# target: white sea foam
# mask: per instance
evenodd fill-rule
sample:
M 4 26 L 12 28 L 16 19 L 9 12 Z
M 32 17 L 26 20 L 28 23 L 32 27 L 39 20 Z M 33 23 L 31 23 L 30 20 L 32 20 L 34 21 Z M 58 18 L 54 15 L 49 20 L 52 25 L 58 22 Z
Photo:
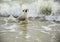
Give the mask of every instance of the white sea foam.
M 52 30 L 52 29 L 46 26 L 42 26 L 43 29 L 48 31 Z
M 52 12 L 51 14 L 53 14 L 53 13 L 56 14 L 60 14 L 58 11 L 60 11 L 60 5 L 56 2 L 53 1 L 55 0 L 46 0 L 48 1 L 44 0 L 39 0 L 30 4 L 26 4 L 28 5 L 24 4 L 20 5 L 19 3 L 15 2 L 5 3 L 1 3 L 0 6 L 1 9 L 0 10 L 1 15 L 6 15 L 4 16 L 9 15 L 20 16 L 24 13 L 22 13 L 22 9 L 24 9 L 28 8 L 29 10 L 29 12 L 28 15 L 29 13 L 28 17 L 31 16 L 29 17 L 34 17 L 38 16 L 38 12 L 39 13 L 41 8 L 43 7 L 47 7 L 47 6 L 52 8 Z M 48 20 L 52 20 L 60 21 L 59 18 L 60 20 L 60 17 L 57 16 L 49 16 L 45 18 Z M 57 19 L 55 18 L 57 17 Z
M 11 24 L 10 27 L 7 23 L 7 25 L 2 25 L 3 28 L 11 32 L 16 32 L 17 31 L 17 27 L 19 27 L 15 24 Z
M 27 39 L 31 37 L 29 34 L 26 34 L 25 38 L 27 38 Z

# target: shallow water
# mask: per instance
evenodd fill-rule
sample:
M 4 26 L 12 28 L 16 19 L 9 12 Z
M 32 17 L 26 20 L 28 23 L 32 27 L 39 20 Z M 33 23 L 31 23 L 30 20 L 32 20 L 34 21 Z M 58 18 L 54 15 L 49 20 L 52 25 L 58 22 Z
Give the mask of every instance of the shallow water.
M 0 17 L 0 42 L 60 42 L 60 24 L 52 22 L 47 21 L 33 20 L 28 20 L 28 22 L 26 21 L 15 22 L 11 21 L 9 22 L 8 23 L 7 18 L 3 17 Z

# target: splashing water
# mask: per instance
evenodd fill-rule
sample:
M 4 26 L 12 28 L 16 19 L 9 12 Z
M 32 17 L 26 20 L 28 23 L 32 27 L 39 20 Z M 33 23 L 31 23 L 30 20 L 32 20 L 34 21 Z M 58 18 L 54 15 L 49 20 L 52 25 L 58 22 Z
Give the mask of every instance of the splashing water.
M 53 1 L 55 0 L 39 0 L 30 4 L 27 5 L 29 5 L 29 9 L 29 13 L 28 17 L 35 17 L 39 15 L 37 14 L 41 11 L 38 9 L 41 9 L 43 7 L 47 7 L 47 6 L 52 8 L 52 13 L 50 14 L 54 13 L 55 14 L 60 14 L 56 12 L 59 10 L 60 10 L 60 5 L 56 2 Z M 23 5 L 25 4 L 20 5 L 18 4 L 20 3 L 15 2 L 12 2 L 8 3 L 1 3 L 0 6 L 1 10 L 0 11 L 1 14 L 0 15 L 3 15 L 8 16 L 8 15 L 21 16 L 22 14 L 22 9 L 24 9 L 24 8 L 24 6 Z M 26 8 L 28 8 L 28 7 L 25 7 Z M 23 6 L 23 7 L 22 7 L 22 6 Z

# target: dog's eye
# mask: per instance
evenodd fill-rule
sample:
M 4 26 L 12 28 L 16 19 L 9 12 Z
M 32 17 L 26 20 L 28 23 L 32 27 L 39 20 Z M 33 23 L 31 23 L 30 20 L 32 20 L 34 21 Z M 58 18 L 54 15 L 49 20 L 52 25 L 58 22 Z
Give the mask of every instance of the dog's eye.
M 27 12 L 27 10 L 24 11 Z
M 24 13 L 24 10 L 23 11 Z

